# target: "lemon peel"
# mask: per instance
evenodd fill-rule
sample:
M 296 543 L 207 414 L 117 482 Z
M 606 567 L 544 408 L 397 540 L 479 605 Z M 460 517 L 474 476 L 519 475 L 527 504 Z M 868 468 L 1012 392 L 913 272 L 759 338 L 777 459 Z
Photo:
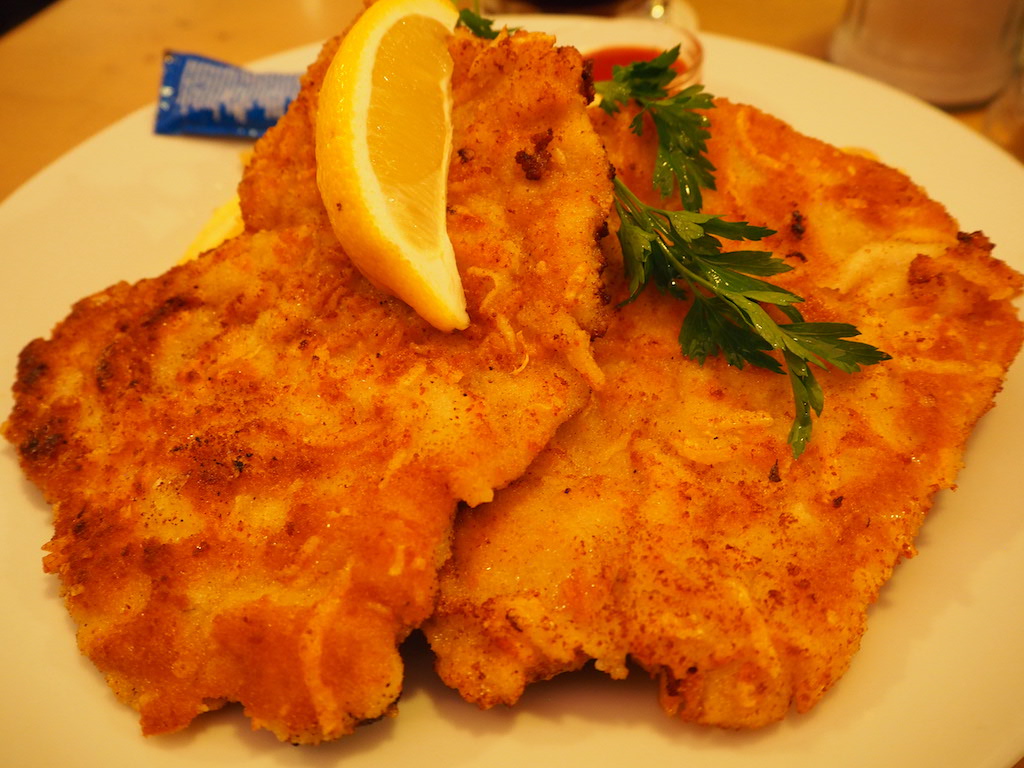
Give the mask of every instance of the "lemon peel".
M 334 233 L 356 267 L 375 285 L 403 300 L 432 325 L 443 331 L 466 328 L 469 322 L 461 280 L 446 229 L 446 183 L 451 150 L 451 59 L 446 42 L 457 20 L 457 9 L 447 0 L 380 0 L 365 11 L 341 42 L 326 73 L 319 96 L 316 124 L 317 184 Z

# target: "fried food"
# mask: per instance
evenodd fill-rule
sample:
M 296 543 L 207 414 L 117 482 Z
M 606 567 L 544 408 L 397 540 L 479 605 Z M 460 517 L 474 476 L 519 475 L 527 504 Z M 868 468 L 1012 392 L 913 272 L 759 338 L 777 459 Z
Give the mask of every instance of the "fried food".
M 49 338 L 32 341 L 20 356 L 14 408 L 3 434 L 17 447 L 24 470 L 54 507 L 55 527 L 44 568 L 59 577 L 81 649 L 100 669 L 119 698 L 139 711 L 146 735 L 180 730 L 201 712 L 239 701 L 255 725 L 297 744 L 333 739 L 394 710 L 403 680 L 397 644 L 433 610 L 437 569 L 447 556 L 455 503 L 479 504 L 519 474 L 565 420 L 580 408 L 599 376 L 589 344 L 604 322 L 598 239 L 612 201 L 608 160 L 586 114 L 580 55 L 544 36 L 523 34 L 486 42 L 459 33 L 453 40 L 456 155 L 451 171 L 449 224 L 473 322 L 465 333 L 443 334 L 361 278 L 333 237 L 316 191 L 312 133 L 319 81 L 337 43 L 326 45 L 289 113 L 256 149 L 240 188 L 245 233 L 157 278 L 117 285 L 78 302 Z M 516 155 L 535 154 L 542 135 L 547 156 L 541 178 L 531 180 Z
M 737 370 L 714 358 L 702 366 L 681 357 L 677 336 L 685 305 L 652 289 L 617 311 L 594 352 L 607 381 L 578 416 L 565 424 L 523 477 L 482 508 L 460 512 L 451 561 L 444 567 L 438 610 L 425 627 L 442 679 L 480 707 L 516 703 L 526 685 L 588 664 L 621 679 L 634 663 L 656 678 L 664 712 L 686 721 L 733 728 L 755 728 L 811 708 L 848 669 L 865 628 L 867 611 L 899 561 L 914 554 L 914 539 L 938 491 L 952 487 L 973 425 L 987 411 L 1021 342 L 1021 324 L 1010 301 L 1021 289 L 1021 276 L 994 258 L 983 234 L 962 234 L 948 213 L 899 172 L 804 136 L 757 109 L 721 102 L 711 113 L 710 157 L 717 169 L 717 190 L 706 194 L 704 210 L 778 230 L 765 244 L 796 267 L 772 280 L 808 298 L 801 311 L 810 320 L 851 322 L 894 359 L 856 374 L 821 373 L 827 403 L 806 453 L 794 461 L 786 439 L 792 412 L 787 377 L 757 369 Z M 628 134 L 626 114 L 611 118 L 594 112 L 614 164 L 634 191 L 649 191 L 654 147 Z M 621 280 L 611 288 L 614 302 L 628 294 Z

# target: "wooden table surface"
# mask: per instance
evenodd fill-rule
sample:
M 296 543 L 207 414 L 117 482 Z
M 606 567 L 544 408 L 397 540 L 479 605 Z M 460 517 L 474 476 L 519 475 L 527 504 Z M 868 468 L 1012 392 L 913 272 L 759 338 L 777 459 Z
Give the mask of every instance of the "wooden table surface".
M 273 0 L 60 0 L 0 38 L 0 201 L 45 166 L 112 122 L 155 100 L 160 77 L 161 53 L 168 48 L 200 53 L 241 64 L 293 47 L 319 41 L 341 30 L 357 11 L 359 0 L 308 0 L 288 4 Z M 825 59 L 830 35 L 842 12 L 846 0 L 690 0 L 702 29 Z M 982 130 L 983 110 L 974 110 L 955 114 L 974 129 Z M 1024 758 L 1015 767 L 1024 768 Z

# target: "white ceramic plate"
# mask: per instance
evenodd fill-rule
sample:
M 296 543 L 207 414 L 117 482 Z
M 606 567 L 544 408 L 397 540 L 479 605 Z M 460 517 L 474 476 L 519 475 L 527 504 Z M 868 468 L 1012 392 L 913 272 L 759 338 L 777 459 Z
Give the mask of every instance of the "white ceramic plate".
M 1002 395 L 973 437 L 958 492 L 942 494 L 919 539 L 920 556 L 901 565 L 873 611 L 863 646 L 848 674 L 812 713 L 754 733 L 731 733 L 686 726 L 665 718 L 655 705 L 653 686 L 638 675 L 623 684 L 583 673 L 533 687 L 517 709 L 480 713 L 435 681 L 422 649 L 410 653 L 410 672 L 399 718 L 367 727 L 355 736 L 317 748 L 292 748 L 250 728 L 236 707 L 202 717 L 185 733 L 149 739 L 140 737 L 134 713 L 116 702 L 92 664 L 80 657 L 53 578 L 42 575 L 39 548 L 49 537 L 50 511 L 19 473 L 12 448 L 0 446 L 0 588 L 3 684 L 0 699 L 0 764 L 14 768 L 212 766 L 432 765 L 481 766 L 671 765 L 778 768 L 865 766 L 1006 768 L 1024 754 L 1024 476 L 1018 433 L 1024 424 L 1024 370 L 1017 364 Z M 178 258 L 208 214 L 231 193 L 240 171 L 241 144 L 203 139 L 156 137 L 151 130 L 153 112 L 148 108 L 117 123 L 47 169 L 0 206 L 0 286 L 0 378 L 11 381 L 18 350 L 65 315 L 72 301 L 116 281 L 157 274 Z M 955 121 L 899 93 L 826 64 L 706 34 L 705 80 L 711 92 L 761 106 L 806 132 L 838 144 L 871 148 L 884 160 L 906 170 L 959 218 L 964 230 L 982 229 L 992 237 L 1002 258 L 1024 269 L 1024 167 Z M 587 49 L 609 43 L 672 44 L 671 31 L 638 23 L 546 18 L 525 20 L 526 27 L 557 32 L 561 41 Z M 299 71 L 316 55 L 315 45 L 262 62 L 265 69 Z M 8 413 L 11 401 L 6 382 L 0 395 L 0 417 Z

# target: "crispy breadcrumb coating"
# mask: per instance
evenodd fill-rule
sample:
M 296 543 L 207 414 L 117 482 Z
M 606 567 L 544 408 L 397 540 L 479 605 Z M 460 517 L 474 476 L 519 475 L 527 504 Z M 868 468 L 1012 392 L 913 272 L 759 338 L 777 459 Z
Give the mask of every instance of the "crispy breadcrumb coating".
M 619 308 L 594 354 L 607 380 L 582 413 L 564 425 L 523 477 L 487 505 L 460 513 L 451 560 L 443 570 L 440 605 L 426 627 L 442 679 L 483 708 L 517 701 L 526 685 L 595 661 L 597 668 L 621 679 L 635 662 L 657 680 L 662 708 L 682 720 L 734 728 L 758 727 L 811 708 L 846 671 L 859 645 L 868 609 L 900 560 L 914 554 L 914 539 L 938 491 L 953 487 L 972 427 L 989 408 L 1021 343 L 1022 327 L 1010 299 L 1020 292 L 1021 276 L 995 258 L 983 234 L 963 234 L 946 211 L 898 171 L 807 138 L 757 109 L 721 102 L 711 113 L 710 157 L 717 169 L 717 190 L 706 193 L 704 210 L 778 230 L 765 245 L 796 267 L 772 280 L 809 299 L 800 309 L 808 320 L 851 322 L 894 359 L 853 374 L 819 373 L 827 404 L 806 453 L 795 461 L 786 440 L 793 407 L 786 377 L 757 369 L 737 370 L 714 358 L 702 366 L 681 356 L 677 337 L 685 305 L 650 288 L 634 303 Z M 620 176 L 656 205 L 650 179 L 654 146 L 628 133 L 629 114 L 609 117 L 595 109 L 594 117 Z M 611 288 L 615 302 L 628 295 L 622 280 Z
M 609 163 L 584 107 L 581 56 L 544 36 L 523 34 L 487 42 L 458 33 L 451 46 L 455 63 L 454 153 L 448 220 L 473 322 L 467 331 L 450 335 L 435 330 L 402 303 L 376 290 L 355 270 L 331 232 L 314 184 L 313 134 L 318 86 L 337 43 L 327 44 L 288 114 L 257 146 L 240 188 L 245 233 L 157 278 L 117 285 L 79 302 L 48 339 L 32 341 L 21 354 L 13 411 L 3 433 L 18 449 L 23 468 L 54 506 L 55 531 L 44 566 L 58 577 L 82 647 L 120 698 L 139 711 L 145 734 L 183 729 L 199 712 L 240 701 L 254 724 L 287 741 L 308 743 L 337 738 L 361 723 L 393 713 L 402 686 L 402 663 L 396 646 L 433 611 L 437 569 L 446 558 L 455 503 L 479 504 L 518 475 L 600 380 L 589 346 L 604 324 L 605 303 L 599 275 L 605 260 L 595 235 L 606 222 L 611 200 Z M 548 134 L 550 159 L 540 180 L 527 179 L 515 157 L 534 148 L 536 134 Z M 542 221 L 554 199 L 561 203 L 554 220 Z

